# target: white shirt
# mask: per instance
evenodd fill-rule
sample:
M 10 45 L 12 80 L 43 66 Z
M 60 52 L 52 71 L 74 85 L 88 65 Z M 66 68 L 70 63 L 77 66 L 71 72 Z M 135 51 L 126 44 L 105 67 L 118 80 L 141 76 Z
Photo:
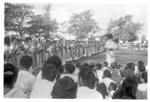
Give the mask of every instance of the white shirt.
M 3 96 L 6 98 L 27 98 L 27 97 L 22 90 L 21 90 L 17 88 L 13 88 L 13 89 L 8 92 L 8 93 Z
M 106 87 L 108 93 L 108 89 L 111 82 L 114 83 L 115 83 L 112 79 L 108 78 L 103 78 L 105 79 L 102 79 L 101 83 L 103 83 L 107 86 Z
M 81 86 L 83 87 L 78 87 L 77 93 L 77 97 L 75 98 L 80 99 L 86 99 L 84 98 L 91 99 L 98 99 L 96 98 L 100 99 L 103 99 L 102 95 L 100 95 L 102 94 L 98 92 L 94 89 L 91 89 L 87 87 Z
M 76 75 L 70 74 L 62 74 L 60 78 L 62 78 L 66 76 L 67 76 L 73 79 L 75 81 L 73 82 L 78 82 L 78 77 Z
M 104 71 L 100 70 L 95 71 L 97 72 L 97 77 L 98 75 L 99 82 L 101 82 L 103 76 L 103 72 Z
M 79 73 L 79 70 L 80 69 L 76 68 L 74 73 L 77 77 Z
M 106 41 L 105 48 L 112 49 L 110 48 L 115 49 L 119 46 L 112 40 L 110 39 Z
M 19 88 L 23 90 L 29 89 L 33 88 L 35 81 L 35 76 L 30 73 L 26 71 L 20 70 L 18 74 L 18 77 L 16 82 L 15 87 Z
M 147 92 L 147 83 L 141 83 L 143 84 L 138 84 L 138 90 L 142 92 Z
M 39 81 L 41 82 L 40 83 L 35 85 L 33 90 L 32 91 L 30 95 L 30 98 L 51 98 L 51 92 L 55 83 L 55 81 L 53 82 L 48 81 L 48 80 L 43 79 Z

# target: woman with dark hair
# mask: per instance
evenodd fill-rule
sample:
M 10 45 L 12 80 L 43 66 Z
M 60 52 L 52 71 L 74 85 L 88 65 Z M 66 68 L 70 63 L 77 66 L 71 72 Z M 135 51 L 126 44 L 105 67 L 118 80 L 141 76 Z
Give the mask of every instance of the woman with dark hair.
M 129 77 L 124 80 L 121 86 L 121 88 L 116 91 L 113 96 L 113 99 L 136 99 L 136 95 L 138 83 L 137 78 L 134 76 L 130 77 Z
M 58 79 L 55 84 L 52 90 L 51 94 L 52 98 L 64 98 L 65 100 L 65 98 L 69 99 L 76 98 L 77 88 L 77 83 L 75 83 L 73 79 L 67 76 L 64 77 L 59 79 Z
M 13 64 L 9 63 L 5 63 L 7 64 L 4 64 L 4 97 L 7 98 L 27 98 L 27 97 L 22 90 L 16 87 L 15 86 L 18 76 L 18 68 L 16 68 Z

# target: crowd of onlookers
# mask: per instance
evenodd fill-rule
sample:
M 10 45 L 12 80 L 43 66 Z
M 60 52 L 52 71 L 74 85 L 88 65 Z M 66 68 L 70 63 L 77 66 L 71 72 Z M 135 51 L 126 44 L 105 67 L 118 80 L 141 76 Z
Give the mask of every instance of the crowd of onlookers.
M 61 60 L 57 55 L 50 56 L 40 68 L 33 68 L 33 58 L 29 55 L 22 55 L 19 61 L 21 67 L 17 68 L 13 63 L 7 62 L 4 64 L 4 97 L 7 98 L 67 98 L 72 99 L 91 98 L 98 99 L 96 98 L 103 99 L 147 99 L 147 70 L 146 66 L 143 61 L 139 61 L 136 63 L 130 62 L 125 65 L 122 65 L 116 62 L 111 64 L 109 67 L 107 62 L 102 62 L 96 63 L 92 62 L 88 63 L 72 62 L 70 61 L 63 65 Z

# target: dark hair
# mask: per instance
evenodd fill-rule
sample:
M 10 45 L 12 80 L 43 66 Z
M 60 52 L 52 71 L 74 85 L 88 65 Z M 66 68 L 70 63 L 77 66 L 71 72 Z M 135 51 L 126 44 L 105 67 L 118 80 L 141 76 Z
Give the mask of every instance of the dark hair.
M 87 67 L 82 67 L 79 73 L 79 78 L 81 78 L 83 82 L 84 85 L 92 89 L 95 87 L 96 81 L 97 81 L 95 76 L 91 68 Z
M 111 68 L 116 69 L 118 68 L 118 66 L 116 62 L 112 62 L 114 63 L 111 63 Z
M 7 35 L 4 39 L 4 44 L 6 45 L 10 45 L 10 37 L 8 36 Z
M 147 76 L 148 78 L 147 72 L 143 72 L 141 77 L 143 78 L 145 83 L 147 83 Z
M 98 84 L 97 85 L 97 89 L 96 90 L 100 93 L 102 94 L 103 98 L 104 98 L 108 95 L 106 85 L 104 83 L 100 83 Z
M 73 79 L 67 76 L 63 77 L 62 79 L 58 79 L 55 84 L 51 93 L 53 99 L 54 98 L 76 98 L 77 88 L 77 83 L 75 83 Z
M 102 64 L 98 63 L 96 64 L 97 70 L 101 70 L 102 68 Z
M 108 62 L 105 62 L 103 63 L 104 67 L 108 67 Z
M 110 71 L 106 69 L 103 74 L 104 77 L 111 78 L 111 72 Z
M 44 64 L 42 70 L 42 79 L 45 79 L 49 81 L 52 81 L 56 78 L 57 74 L 57 70 L 55 66 L 51 64 Z
M 89 65 L 89 66 L 92 70 L 95 66 L 95 65 L 92 61 Z
M 107 34 L 105 35 L 108 39 L 112 39 L 113 37 L 113 35 L 111 34 Z
M 76 67 L 80 68 L 81 67 L 81 63 L 80 62 L 76 62 Z
M 61 66 L 62 62 L 60 58 L 58 56 L 54 55 L 55 56 L 50 56 L 47 61 L 47 64 L 52 64 L 56 66 L 57 70 L 61 73 L 62 71 L 61 67 L 62 68 Z
M 134 75 L 134 71 L 130 69 L 124 69 L 121 73 L 121 77 L 125 77 L 125 78 L 129 77 L 133 77 Z
M 10 63 L 6 63 L 5 65 L 4 63 L 4 86 L 8 87 L 12 89 L 17 79 L 18 75 L 18 70 L 14 65 Z
M 66 63 L 65 68 L 66 72 L 72 74 L 75 70 L 75 68 L 73 64 L 71 63 Z
M 15 41 L 16 39 L 17 38 L 13 36 L 12 38 L 11 36 L 11 42 Z
M 139 62 L 138 60 L 138 65 L 144 65 L 144 62 L 140 60 Z
M 87 63 L 85 63 L 81 66 L 84 67 L 88 67 L 90 65 Z
M 21 66 L 27 69 L 28 71 L 29 69 L 32 65 L 33 64 L 33 60 L 31 56 L 27 55 L 25 55 L 21 57 L 20 62 Z
M 145 66 L 143 64 L 139 64 L 141 65 L 138 65 L 138 70 L 141 72 L 145 72 Z
M 114 94 L 113 98 L 116 99 L 114 98 L 121 99 L 125 99 L 122 97 L 125 97 L 129 99 L 136 99 L 136 94 L 138 83 L 138 81 L 136 77 L 134 75 L 133 77 L 129 77 L 124 80 L 120 89 L 115 93 Z
M 130 69 L 134 71 L 135 70 L 135 66 L 133 62 L 129 62 L 131 63 L 127 63 L 126 68 L 126 69 Z
M 111 82 L 109 86 L 113 89 L 111 90 L 115 90 L 114 91 L 117 89 L 117 85 L 115 83 Z

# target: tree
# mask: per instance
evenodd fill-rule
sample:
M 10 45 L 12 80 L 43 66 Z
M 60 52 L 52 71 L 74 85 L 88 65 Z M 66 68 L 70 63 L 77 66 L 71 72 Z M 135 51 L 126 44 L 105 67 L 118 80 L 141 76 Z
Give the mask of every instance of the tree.
M 18 32 L 21 36 L 25 33 L 27 25 L 27 23 L 31 18 L 31 17 L 33 14 L 32 10 L 32 6 L 24 4 L 16 4 L 18 3 L 13 4 L 9 3 L 5 3 L 5 18 L 4 23 L 5 21 L 4 25 L 5 27 L 5 31 L 13 31 Z
M 127 41 L 132 42 L 136 40 L 138 40 L 137 32 L 141 30 L 142 26 L 142 25 L 141 23 L 137 23 L 132 21 L 132 15 L 125 15 L 127 16 L 121 17 L 117 20 L 111 20 L 109 25 L 107 29 L 107 33 L 112 33 L 114 37 L 119 39 L 123 41 Z
M 92 14 L 90 10 L 86 10 L 88 11 L 85 11 L 81 13 L 77 14 L 73 14 L 70 19 L 69 22 L 68 32 L 72 34 L 77 35 L 78 40 L 79 39 L 82 39 L 87 37 L 88 33 L 94 33 L 98 31 L 99 29 L 99 28 L 95 20 L 93 19 L 92 18 L 93 15 Z
M 58 28 L 58 24 L 56 20 L 55 19 L 51 19 L 50 14 L 50 10 L 51 6 L 51 5 L 49 4 L 45 5 L 45 11 L 43 15 L 35 15 L 33 16 L 31 21 L 27 23 L 31 25 L 30 26 L 27 30 L 30 34 L 34 34 L 38 33 L 39 34 L 43 33 L 48 36 L 49 36 L 49 33 L 52 32 L 56 32 Z

